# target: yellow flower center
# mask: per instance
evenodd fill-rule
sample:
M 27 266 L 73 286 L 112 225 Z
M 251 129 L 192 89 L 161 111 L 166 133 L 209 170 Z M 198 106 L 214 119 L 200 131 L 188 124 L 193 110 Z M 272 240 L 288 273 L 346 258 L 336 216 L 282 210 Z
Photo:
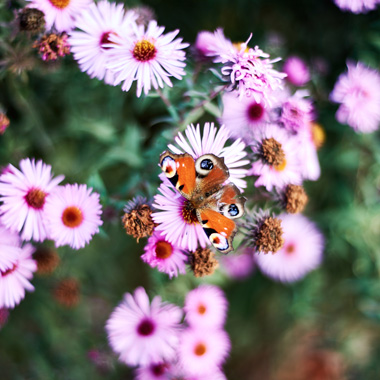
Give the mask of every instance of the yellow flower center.
M 169 243 L 165 241 L 160 241 L 156 243 L 155 253 L 156 251 L 156 257 L 160 259 L 165 259 L 169 258 L 172 254 L 173 252 L 172 245 Z
M 279 172 L 283 171 L 286 167 L 287 163 L 286 159 L 282 159 L 284 160 L 278 165 L 274 166 L 276 171 L 280 171 Z
M 321 148 L 323 145 L 326 139 L 326 135 L 324 130 L 322 126 L 320 124 L 316 123 L 312 123 L 311 128 L 313 141 L 317 149 Z
M 78 207 L 74 206 L 69 206 L 71 207 L 67 207 L 63 212 L 61 218 L 64 225 L 70 228 L 75 228 L 82 224 L 83 218 L 83 214 L 81 210 Z
M 69 4 L 71 0 L 49 0 L 51 4 L 55 7 L 59 9 L 63 9 L 67 7 Z
M 135 59 L 141 62 L 146 62 L 151 60 L 156 56 L 157 50 L 152 42 L 149 41 L 145 39 L 142 40 L 137 42 L 134 47 L 133 51 L 133 55 Z
M 198 307 L 198 313 L 202 315 L 205 314 L 206 310 L 207 310 L 205 306 L 202 304 L 201 303 Z

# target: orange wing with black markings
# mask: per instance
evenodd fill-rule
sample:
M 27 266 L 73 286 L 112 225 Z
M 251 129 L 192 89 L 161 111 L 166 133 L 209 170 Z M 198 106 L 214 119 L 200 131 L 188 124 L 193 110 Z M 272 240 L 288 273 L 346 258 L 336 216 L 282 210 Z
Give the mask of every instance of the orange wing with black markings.
M 208 209 L 202 210 L 197 210 L 197 216 L 201 224 L 211 243 L 221 252 L 225 254 L 233 250 L 232 241 L 234 236 L 236 232 L 236 225 L 234 221 L 230 219 L 218 212 L 214 210 Z
M 194 160 L 191 155 L 187 154 L 187 153 L 179 155 L 173 154 L 166 151 L 161 154 L 160 159 L 160 165 L 162 169 L 166 176 L 173 185 L 186 199 L 190 199 L 194 191 L 196 184 L 196 177 L 195 164 Z

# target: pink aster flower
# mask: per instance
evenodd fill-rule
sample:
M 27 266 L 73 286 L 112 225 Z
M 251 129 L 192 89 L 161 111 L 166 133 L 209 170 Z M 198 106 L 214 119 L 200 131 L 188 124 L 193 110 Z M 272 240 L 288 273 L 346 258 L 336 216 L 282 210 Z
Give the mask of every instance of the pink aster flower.
M 253 144 L 252 149 L 258 159 L 253 164 L 250 173 L 259 177 L 255 183 L 255 187 L 265 186 L 268 191 L 272 191 L 274 187 L 281 188 L 288 184 L 302 184 L 302 179 L 301 168 L 297 152 L 298 146 L 298 140 L 293 136 L 288 135 L 287 131 L 274 124 L 270 124 L 261 127 L 256 140 Z
M 59 183 L 63 180 L 64 176 L 59 176 L 53 179 L 51 172 L 51 166 L 44 163 L 40 160 L 36 162 L 28 158 L 20 161 L 20 167 L 21 171 L 10 164 L 0 176 L 0 199 L 3 203 L 0 207 L 1 220 L 5 227 L 17 232 L 21 232 L 21 237 L 25 240 L 31 240 L 42 241 L 47 237 L 45 215 L 45 204 L 48 199 Z
M 106 52 L 111 49 L 110 45 L 110 35 L 119 35 L 130 32 L 132 35 L 132 24 L 138 16 L 132 11 L 126 12 L 122 4 L 110 3 L 105 0 L 98 3 L 94 3 L 80 14 L 76 21 L 75 26 L 82 31 L 71 31 L 69 40 L 74 59 L 78 61 L 81 70 L 88 73 L 91 78 L 95 77 L 101 80 L 104 79 L 107 84 L 113 84 L 114 80 L 114 76 L 106 67 L 108 55 Z
M 195 159 L 205 154 L 213 154 L 219 157 L 223 157 L 225 164 L 229 170 L 229 181 L 235 184 L 241 190 L 247 186 L 246 181 L 242 179 L 247 175 L 247 169 L 241 168 L 249 163 L 249 160 L 242 160 L 247 154 L 245 151 L 245 143 L 240 139 L 235 140 L 231 146 L 225 146 L 230 134 L 228 130 L 222 125 L 219 130 L 212 123 L 205 123 L 202 135 L 201 132 L 199 123 L 196 127 L 192 124 L 188 126 L 185 132 L 186 138 L 181 132 L 174 138 L 179 147 L 170 144 L 168 147 L 174 154 L 181 154 L 185 152 L 189 154 Z
M 186 380 L 227 380 L 227 379 L 223 372 L 218 368 L 214 368 L 213 367 L 212 372 L 208 372 L 207 373 L 208 369 L 204 369 L 205 373 L 195 375 L 186 373 L 179 363 L 171 370 L 171 371 L 168 379 L 173 380 L 177 379 Z
M 115 79 L 114 86 L 124 82 L 122 86 L 122 91 L 129 91 L 134 81 L 137 81 L 137 96 L 139 97 L 144 89 L 145 96 L 150 91 L 152 86 L 156 89 L 164 87 L 164 83 L 172 88 L 172 83 L 169 77 L 174 77 L 180 80 L 185 74 L 184 68 L 185 52 L 181 50 L 189 46 L 187 43 L 183 43 L 181 38 L 174 39 L 180 30 L 173 31 L 167 34 L 163 34 L 164 28 L 157 25 L 156 21 L 151 20 L 145 30 L 145 25 L 138 25 L 134 23 L 131 25 L 134 33 L 132 37 L 124 33 L 120 35 L 110 35 L 110 39 L 113 49 L 109 50 L 109 60 L 107 66 L 115 75 Z
M 222 99 L 223 101 L 223 113 L 220 119 L 220 123 L 226 127 L 226 128 L 234 138 L 242 137 L 246 140 L 252 137 L 258 127 L 269 120 L 269 115 L 268 108 L 264 107 L 263 102 L 257 102 L 254 97 L 247 97 L 239 98 L 235 92 L 225 92 Z
M 182 332 L 181 339 L 178 352 L 180 364 L 185 373 L 192 375 L 204 375 L 211 374 L 214 372 L 219 372 L 219 368 L 227 357 L 230 349 L 230 342 L 227 334 L 224 330 L 189 328 Z
M 9 245 L 10 241 L 6 236 L 4 239 L 4 229 L 1 227 L 0 244 L 0 308 L 15 308 L 25 296 L 25 291 L 33 291 L 34 289 L 33 285 L 28 281 L 32 279 L 34 273 L 37 269 L 37 263 L 32 257 L 35 248 L 29 244 L 22 247 L 21 246 L 19 241 L 17 245 Z M 8 233 L 12 234 L 9 230 Z
M 313 106 L 311 100 L 305 98 L 308 94 L 304 91 L 297 91 L 294 95 L 288 98 L 282 105 L 281 110 L 281 114 L 278 121 L 290 132 L 297 133 L 303 130 L 308 128 L 310 124 L 314 117 L 314 111 Z
M 378 128 L 380 121 L 380 76 L 378 71 L 367 67 L 359 61 L 357 64 L 347 62 L 348 72 L 341 74 L 330 95 L 330 99 L 335 102 L 341 104 L 336 114 L 337 120 L 341 123 L 345 123 L 352 127 L 357 132 L 367 133 L 372 132 Z
M 262 101 L 266 105 L 271 105 L 273 95 L 275 90 L 282 87 L 283 78 L 287 77 L 285 73 L 281 73 L 273 69 L 273 63 L 278 62 L 279 58 L 273 60 L 269 59 L 269 54 L 265 53 L 257 46 L 253 48 L 248 48 L 248 43 L 253 35 L 251 35 L 245 43 L 240 44 L 240 49 L 238 49 L 228 40 L 224 38 L 223 32 L 219 29 L 214 33 L 220 42 L 209 55 L 214 57 L 214 62 L 223 64 L 221 72 L 232 86 L 237 88 L 241 97 L 245 96 L 254 98 L 258 103 Z
M 155 195 L 153 206 L 160 211 L 152 213 L 152 218 L 154 222 L 160 224 L 156 227 L 156 231 L 160 231 L 168 242 L 183 249 L 191 251 L 195 251 L 199 245 L 204 248 L 209 244 L 209 240 L 201 225 L 196 217 L 189 209 L 189 201 L 182 196 L 171 184 L 162 183 L 158 189 L 161 194 Z
M 168 274 L 170 278 L 179 276 L 177 273 L 186 274 L 186 267 L 187 257 L 180 248 L 166 240 L 164 235 L 159 232 L 155 231 L 153 235 L 148 240 L 148 242 L 144 249 L 145 253 L 141 257 L 143 261 L 147 263 L 152 267 L 157 267 L 160 272 L 163 272 Z
M 214 33 L 207 31 L 200 31 L 197 36 L 195 43 L 195 47 L 198 52 L 202 57 L 211 59 L 211 57 L 219 55 L 221 50 L 225 50 L 228 52 L 233 49 L 233 45 L 230 40 L 225 37 L 222 29 L 218 28 Z
M 283 70 L 287 75 L 286 79 L 292 84 L 296 86 L 303 86 L 310 81 L 310 73 L 308 68 L 305 62 L 300 58 L 296 56 L 292 56 L 287 58 L 283 66 Z
M 165 362 L 162 362 L 158 363 L 154 363 L 149 365 L 145 367 L 141 367 L 137 368 L 135 380 L 168 380 L 172 378 L 171 375 L 171 364 Z
M 350 11 L 357 14 L 361 13 L 365 13 L 371 10 L 375 9 L 379 2 L 379 0 L 334 0 L 335 3 L 340 9 Z
M 282 221 L 284 244 L 282 248 L 274 254 L 259 254 L 255 255 L 256 262 L 260 270 L 267 276 L 277 281 L 284 282 L 293 282 L 302 278 L 309 272 L 317 268 L 321 263 L 323 258 L 324 242 L 323 236 L 314 223 L 301 214 L 282 214 L 278 216 Z
M 184 308 L 186 315 L 186 320 L 189 325 L 194 328 L 210 328 L 215 329 L 222 328 L 226 319 L 227 301 L 225 296 L 222 290 L 216 286 L 210 285 L 202 285 L 197 288 L 189 292 L 186 296 Z
M 120 360 L 125 363 L 132 366 L 137 365 L 147 366 L 153 363 L 158 363 L 175 358 L 177 348 L 179 341 L 179 326 L 182 316 L 182 311 L 177 307 L 170 304 L 162 303 L 159 296 L 154 297 L 150 305 L 148 296 L 143 288 L 139 287 L 135 291 L 133 295 L 128 293 L 124 295 L 124 299 L 120 305 L 114 310 L 107 322 L 106 327 L 110 344 L 114 351 L 120 355 Z
M 87 7 L 88 7 L 92 0 L 26 0 L 31 2 L 30 7 L 36 8 L 43 12 L 44 14 L 46 25 L 46 29 L 48 30 L 54 27 L 58 32 L 67 32 L 73 29 L 75 24 L 75 18 Z
M 102 212 L 98 193 L 92 193 L 92 188 L 87 189 L 86 185 L 70 184 L 57 188 L 56 190 L 47 201 L 46 208 L 46 218 L 49 229 L 49 238 L 53 239 L 57 247 L 65 245 L 70 245 L 73 249 L 78 249 L 82 248 L 91 240 L 93 235 L 99 232 L 99 227 L 102 223 L 100 216 Z
M 219 260 L 222 270 L 231 278 L 237 280 L 241 280 L 245 279 L 251 275 L 255 269 L 255 264 L 253 256 L 253 251 L 251 248 L 247 248 L 244 252 L 222 256 Z

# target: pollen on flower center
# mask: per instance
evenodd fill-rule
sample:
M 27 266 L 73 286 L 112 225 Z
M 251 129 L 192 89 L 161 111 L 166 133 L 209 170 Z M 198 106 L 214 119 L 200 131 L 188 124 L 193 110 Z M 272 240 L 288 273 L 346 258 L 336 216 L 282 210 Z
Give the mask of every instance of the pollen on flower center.
M 12 264 L 14 265 L 10 268 L 4 271 L 0 271 L 1 277 L 4 277 L 10 274 L 16 270 L 17 266 L 16 264 Z
M 82 224 L 83 218 L 83 214 L 81 210 L 77 207 L 75 206 L 69 206 L 63 211 L 62 216 L 62 221 L 64 225 L 70 228 L 75 228 Z
M 52 5 L 57 8 L 62 9 L 66 8 L 69 4 L 71 0 L 49 0 Z
M 155 254 L 156 252 L 156 257 L 160 259 L 165 259 L 169 258 L 172 254 L 173 253 L 173 249 L 171 244 L 165 241 L 159 241 L 156 243 Z
M 37 188 L 33 188 L 26 194 L 25 199 L 28 205 L 33 208 L 36 209 L 42 209 L 45 203 L 46 196 L 47 194 L 43 191 Z
M 276 170 L 284 170 L 286 163 L 285 157 L 285 153 L 282 147 L 282 144 L 277 141 L 273 138 L 264 139 L 262 143 L 261 150 L 261 154 L 263 159 L 267 164 L 275 166 Z M 281 169 L 282 165 L 285 166 Z
M 201 342 L 197 344 L 194 349 L 194 354 L 198 356 L 202 356 L 206 353 L 207 349 L 206 345 L 203 343 Z
M 143 336 L 147 336 L 151 335 L 154 331 L 155 330 L 155 326 L 151 320 L 149 319 L 143 319 L 138 326 L 137 330 L 139 334 Z
M 197 223 L 198 223 L 198 219 L 197 218 L 195 209 L 193 205 L 190 201 L 186 200 L 183 205 L 182 211 L 182 215 L 186 223 L 190 224 Z
M 286 159 L 284 159 L 281 164 L 277 165 L 275 165 L 275 170 L 280 172 L 284 170 L 286 167 L 287 163 Z
M 155 57 L 157 53 L 157 49 L 155 47 L 153 43 L 145 39 L 142 40 L 137 42 L 134 47 L 133 52 L 133 57 L 137 60 L 142 62 L 146 62 L 151 60 Z
M 205 314 L 206 310 L 207 310 L 205 306 L 206 305 L 200 304 L 198 307 L 198 313 L 202 315 Z

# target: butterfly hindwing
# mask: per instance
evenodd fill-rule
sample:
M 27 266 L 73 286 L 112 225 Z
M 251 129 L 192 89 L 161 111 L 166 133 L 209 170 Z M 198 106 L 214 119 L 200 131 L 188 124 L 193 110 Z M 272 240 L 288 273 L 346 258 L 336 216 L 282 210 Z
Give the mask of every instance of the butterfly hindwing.
M 166 151 L 161 154 L 160 159 L 160 165 L 162 169 L 166 176 L 173 185 L 186 199 L 190 199 L 194 191 L 196 184 L 196 177 L 195 164 L 194 160 L 191 155 L 187 154 L 188 153 L 177 155 Z
M 225 185 L 221 191 L 221 194 L 219 198 L 218 203 L 219 210 L 222 214 L 228 218 L 233 219 L 239 218 L 244 215 L 245 209 L 244 211 L 244 206 L 246 198 L 240 195 L 239 190 L 234 184 L 230 183 Z

